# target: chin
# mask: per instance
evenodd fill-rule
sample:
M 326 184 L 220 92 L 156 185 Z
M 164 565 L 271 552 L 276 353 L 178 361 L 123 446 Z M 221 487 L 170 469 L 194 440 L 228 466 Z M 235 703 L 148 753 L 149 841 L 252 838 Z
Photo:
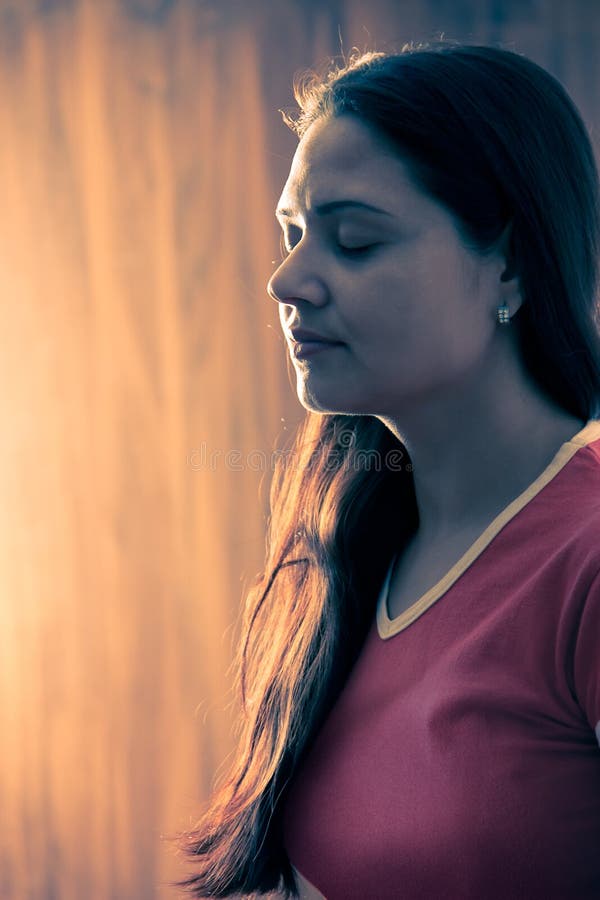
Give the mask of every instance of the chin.
M 298 398 L 302 406 L 308 411 L 322 414 L 341 415 L 374 415 L 373 410 L 367 408 L 363 405 L 356 402 L 356 398 L 340 395 L 334 396 L 334 391 L 322 392 L 311 390 L 304 384 L 298 384 Z

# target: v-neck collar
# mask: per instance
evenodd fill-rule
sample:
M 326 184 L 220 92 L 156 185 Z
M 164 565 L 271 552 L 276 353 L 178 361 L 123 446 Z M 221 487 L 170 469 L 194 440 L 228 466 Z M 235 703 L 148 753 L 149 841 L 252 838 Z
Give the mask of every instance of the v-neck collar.
M 390 582 L 396 556 L 391 561 L 377 601 L 376 616 L 377 629 L 380 638 L 386 640 L 403 630 L 435 603 L 471 565 L 503 527 L 513 518 L 555 477 L 580 448 L 600 438 L 600 419 L 591 419 L 571 438 L 562 444 L 549 464 L 535 480 L 497 515 L 468 549 L 438 582 L 429 589 L 409 607 L 395 618 L 390 618 L 388 612 L 388 598 Z

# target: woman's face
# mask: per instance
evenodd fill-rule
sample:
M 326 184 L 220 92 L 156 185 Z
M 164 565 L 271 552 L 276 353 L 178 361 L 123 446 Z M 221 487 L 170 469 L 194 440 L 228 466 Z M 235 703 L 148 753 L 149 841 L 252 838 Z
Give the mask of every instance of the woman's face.
M 280 303 L 280 318 L 296 372 L 299 401 L 309 410 L 355 414 L 396 415 L 415 402 L 422 403 L 475 379 L 497 330 L 495 319 L 499 279 L 505 264 L 498 254 L 483 258 L 464 246 L 450 214 L 415 185 L 401 159 L 356 117 L 345 116 L 317 120 L 300 140 L 279 204 L 278 216 L 289 252 L 268 283 L 269 294 Z M 295 356 L 289 329 L 307 328 L 338 343 L 303 358 Z

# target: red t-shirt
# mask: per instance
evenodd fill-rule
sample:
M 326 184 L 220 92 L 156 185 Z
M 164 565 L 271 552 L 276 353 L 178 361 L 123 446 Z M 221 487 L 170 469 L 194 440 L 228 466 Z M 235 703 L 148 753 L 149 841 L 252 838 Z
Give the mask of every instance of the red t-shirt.
M 284 811 L 284 843 L 293 866 L 329 900 L 590 900 L 600 895 L 600 420 L 593 420 L 561 447 L 545 471 L 497 517 L 441 581 L 393 621 L 386 612 L 389 569 L 377 603 L 377 614 L 347 682 L 291 784 Z

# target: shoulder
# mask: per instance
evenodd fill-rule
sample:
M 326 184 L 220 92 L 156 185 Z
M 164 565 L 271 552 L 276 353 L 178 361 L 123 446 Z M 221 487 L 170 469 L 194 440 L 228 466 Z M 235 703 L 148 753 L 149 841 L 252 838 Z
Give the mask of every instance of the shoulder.
M 575 440 L 564 445 L 562 451 L 571 454 L 566 464 L 561 465 L 561 460 L 557 459 L 559 470 L 548 486 L 549 490 L 540 492 L 539 504 L 558 527 L 569 533 L 579 541 L 589 544 L 590 551 L 596 551 L 599 570 L 600 568 L 600 421 L 594 419 L 584 430 L 587 434 L 587 440 Z

